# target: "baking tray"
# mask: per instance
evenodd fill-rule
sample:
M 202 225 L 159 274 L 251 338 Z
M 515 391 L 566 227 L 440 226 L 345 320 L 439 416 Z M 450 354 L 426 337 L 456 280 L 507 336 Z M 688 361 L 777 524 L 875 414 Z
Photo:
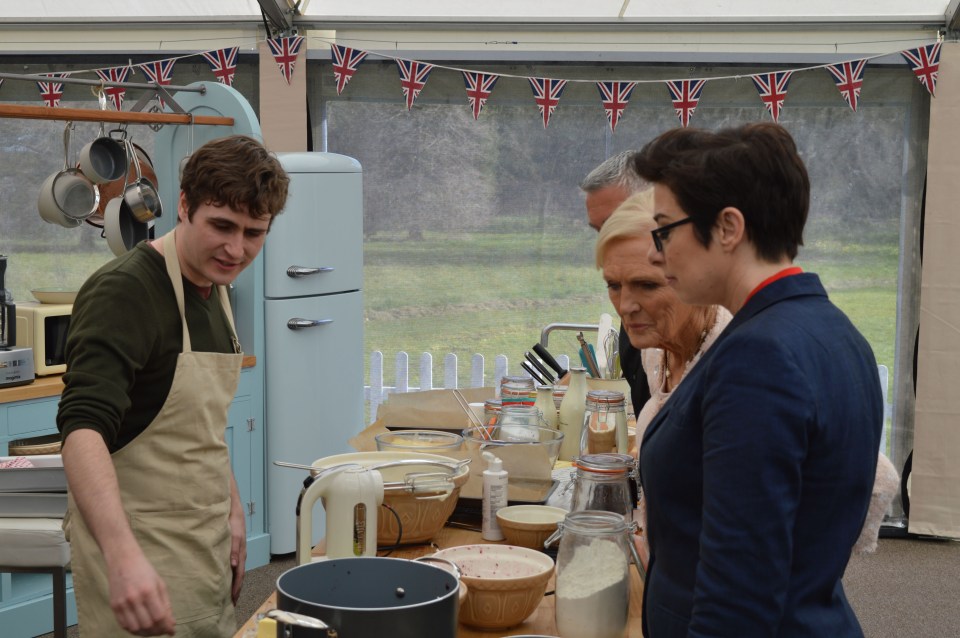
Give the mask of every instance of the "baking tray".
M 63 492 L 35 492 L 33 493 L 0 493 L 0 511 L 4 517 L 55 518 L 64 518 L 67 507 L 67 494 Z
M 61 455 L 42 455 L 30 456 L 29 461 L 35 466 L 28 468 L 18 468 L 0 469 L 0 493 L 49 492 L 65 492 L 67 488 Z M 0 462 L 11 460 L 18 457 L 0 457 Z

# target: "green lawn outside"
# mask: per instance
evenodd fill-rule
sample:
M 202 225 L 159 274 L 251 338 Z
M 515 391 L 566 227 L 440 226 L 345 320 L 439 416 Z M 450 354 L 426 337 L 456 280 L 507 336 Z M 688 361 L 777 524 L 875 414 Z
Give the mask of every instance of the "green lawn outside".
M 469 356 L 480 352 L 487 361 L 487 381 L 490 385 L 494 356 L 507 354 L 512 372 L 517 371 L 524 352 L 538 340 L 542 328 L 553 321 L 595 323 L 602 312 L 612 313 L 600 274 L 593 265 L 594 232 L 579 226 L 552 234 L 487 232 L 446 234 L 426 232 L 420 240 L 391 237 L 368 238 L 365 244 L 364 294 L 366 307 L 365 352 L 367 368 L 371 351 L 378 350 L 385 354 L 384 384 L 393 385 L 393 358 L 399 350 L 411 355 L 410 385 L 419 385 L 417 359 L 425 351 L 434 356 L 434 379 L 442 378 L 442 357 L 449 351 L 459 356 L 459 384 L 469 385 Z M 888 366 L 892 376 L 895 338 L 898 255 L 896 236 L 880 228 L 866 241 L 825 233 L 826 239 L 809 238 L 797 262 L 806 270 L 819 273 L 835 304 L 842 308 L 870 342 L 879 363 Z M 574 356 L 577 348 L 573 334 L 558 332 L 551 336 L 550 351 Z

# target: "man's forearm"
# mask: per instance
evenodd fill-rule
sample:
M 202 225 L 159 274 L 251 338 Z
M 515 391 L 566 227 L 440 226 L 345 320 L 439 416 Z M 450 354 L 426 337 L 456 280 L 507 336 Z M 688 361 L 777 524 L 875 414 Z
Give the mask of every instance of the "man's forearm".
M 120 559 L 130 551 L 140 551 L 122 506 L 117 477 L 109 452 L 100 434 L 96 430 L 82 429 L 71 432 L 63 443 L 62 456 L 69 489 L 84 521 L 109 563 L 113 559 Z M 108 542 L 110 551 L 105 551 Z

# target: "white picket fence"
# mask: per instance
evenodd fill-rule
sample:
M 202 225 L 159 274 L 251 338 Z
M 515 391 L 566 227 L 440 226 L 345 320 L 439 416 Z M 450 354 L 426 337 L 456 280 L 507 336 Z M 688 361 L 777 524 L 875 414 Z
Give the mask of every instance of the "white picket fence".
M 369 385 L 364 386 L 364 398 L 369 410 L 369 423 L 375 422 L 379 405 L 384 402 L 389 393 L 439 389 L 451 389 L 458 388 L 459 370 L 458 356 L 450 352 L 443 357 L 442 385 L 435 385 L 433 370 L 433 356 L 424 352 L 419 359 L 419 386 L 411 386 L 409 370 L 410 356 L 405 351 L 398 352 L 395 358 L 393 385 L 386 385 L 384 381 L 384 354 L 379 351 L 373 351 L 370 356 Z M 485 368 L 486 362 L 482 354 L 473 354 L 470 360 L 470 381 L 468 387 L 476 387 L 495 386 L 503 376 L 510 374 L 529 376 L 525 370 L 509 372 L 509 362 L 506 355 L 501 354 L 494 357 L 493 376 L 487 376 Z M 560 354 L 556 361 L 565 368 L 569 368 L 569 356 Z

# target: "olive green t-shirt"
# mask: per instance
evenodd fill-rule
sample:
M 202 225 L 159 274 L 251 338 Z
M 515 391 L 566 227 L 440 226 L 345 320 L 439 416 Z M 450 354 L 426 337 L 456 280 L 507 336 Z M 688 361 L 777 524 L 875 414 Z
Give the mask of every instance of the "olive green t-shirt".
M 182 327 L 172 284 L 166 270 L 163 256 L 146 242 L 141 242 L 131 250 L 100 268 L 83 284 L 75 301 L 66 346 L 67 369 L 57 417 L 57 425 L 64 438 L 73 430 L 87 428 L 100 432 L 111 453 L 120 449 L 145 430 L 159 412 L 166 399 L 173 380 L 178 355 L 182 350 Z M 184 279 L 186 313 L 193 351 L 233 353 L 230 327 L 222 310 L 216 287 L 206 299 Z

